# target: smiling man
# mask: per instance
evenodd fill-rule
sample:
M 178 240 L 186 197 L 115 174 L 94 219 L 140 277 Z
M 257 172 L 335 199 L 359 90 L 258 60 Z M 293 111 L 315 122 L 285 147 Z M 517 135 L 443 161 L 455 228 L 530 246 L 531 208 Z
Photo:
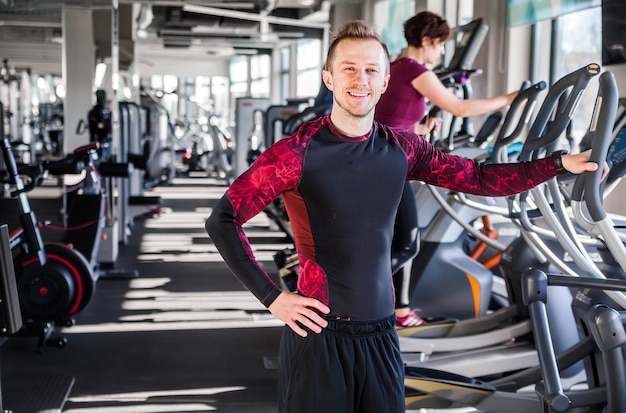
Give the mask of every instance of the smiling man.
M 205 225 L 209 235 L 236 277 L 279 319 L 285 322 L 280 348 L 279 411 L 283 413 L 357 413 L 404 412 L 404 370 L 395 327 L 394 298 L 391 268 L 391 245 L 396 211 L 406 180 L 417 180 L 456 191 L 487 196 L 506 196 L 524 191 L 565 171 L 577 173 L 598 168 L 589 159 L 590 153 L 553 156 L 527 163 L 500 165 L 482 165 L 470 160 L 440 152 L 422 138 L 409 131 L 394 130 L 373 121 L 374 108 L 389 81 L 389 54 L 379 36 L 363 22 L 347 22 L 336 35 L 329 48 L 322 80 L 333 93 L 334 100 L 331 115 L 302 125 L 294 135 L 279 141 L 266 150 L 245 173 L 236 179 L 216 205 Z M 242 227 L 281 193 L 291 222 L 300 264 L 297 293 L 281 290 L 255 259 Z

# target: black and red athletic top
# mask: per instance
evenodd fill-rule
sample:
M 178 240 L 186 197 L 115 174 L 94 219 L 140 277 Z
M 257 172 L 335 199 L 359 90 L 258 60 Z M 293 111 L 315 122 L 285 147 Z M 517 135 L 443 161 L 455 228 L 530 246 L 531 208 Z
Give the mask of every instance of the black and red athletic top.
M 248 170 L 236 179 L 216 205 L 205 225 L 209 235 L 233 273 L 265 306 L 269 306 L 282 291 L 256 261 L 242 225 L 262 210 L 281 193 L 291 223 L 300 263 L 297 291 L 302 295 L 316 298 L 331 308 L 330 316 L 346 319 L 371 321 L 391 316 L 394 312 L 394 298 L 391 265 L 391 245 L 395 216 L 405 180 L 415 180 L 464 193 L 488 196 L 506 196 L 525 191 L 555 176 L 556 172 L 552 158 L 506 165 L 480 164 L 471 160 L 439 151 L 422 138 L 408 131 L 390 128 L 375 122 L 370 132 L 364 136 L 350 137 L 339 132 L 327 116 L 305 124 L 293 135 L 277 142 L 262 153 Z

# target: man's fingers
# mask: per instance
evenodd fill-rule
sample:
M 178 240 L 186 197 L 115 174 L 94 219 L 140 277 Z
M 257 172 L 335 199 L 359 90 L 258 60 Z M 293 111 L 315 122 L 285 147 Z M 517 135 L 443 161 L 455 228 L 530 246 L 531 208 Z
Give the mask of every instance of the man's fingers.
M 315 333 L 320 333 L 322 330 L 322 326 L 309 318 L 305 316 L 304 316 L 299 320 L 298 320 L 302 325 L 306 327 L 310 330 Z
M 315 299 L 311 299 L 305 303 L 305 306 L 309 308 L 313 308 L 324 314 L 328 314 L 330 312 L 330 308 L 319 301 Z
M 328 322 L 312 310 L 307 310 L 300 314 L 287 324 L 292 328 L 292 330 L 302 337 L 306 337 L 308 334 L 307 330 L 301 327 L 305 327 L 311 331 L 319 334 L 322 330 L 322 329 L 328 325 Z
M 302 296 L 289 292 L 283 291 L 269 307 L 270 312 L 279 319 L 286 323 L 294 332 L 305 338 L 309 332 L 304 329 L 306 328 L 315 333 L 320 333 L 329 323 L 319 314 L 326 314 L 330 312 L 329 308 L 317 299 Z
M 290 321 L 292 322 L 287 323 L 288 325 L 294 332 L 302 337 L 306 337 L 308 335 L 307 331 L 300 327 L 295 321 Z

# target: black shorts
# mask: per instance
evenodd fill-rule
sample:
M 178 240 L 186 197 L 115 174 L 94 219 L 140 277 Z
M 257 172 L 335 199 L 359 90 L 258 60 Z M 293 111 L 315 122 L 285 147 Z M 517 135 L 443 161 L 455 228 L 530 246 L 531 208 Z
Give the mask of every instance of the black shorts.
M 329 320 L 329 325 L 319 334 L 311 333 L 305 338 L 299 336 L 286 325 L 282 336 L 280 350 L 279 394 L 279 413 L 382 413 L 400 413 L 405 411 L 404 388 L 404 367 L 395 328 L 395 315 L 385 319 L 369 322 L 361 322 L 337 320 Z

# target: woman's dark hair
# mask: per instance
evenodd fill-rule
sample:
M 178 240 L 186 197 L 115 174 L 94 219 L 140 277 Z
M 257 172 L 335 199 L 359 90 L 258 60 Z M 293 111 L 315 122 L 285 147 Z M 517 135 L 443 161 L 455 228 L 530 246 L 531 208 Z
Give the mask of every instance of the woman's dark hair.
M 446 20 L 442 17 L 434 13 L 427 11 L 422 11 L 404 22 L 404 35 L 408 45 L 416 47 L 422 47 L 422 41 L 423 37 L 427 37 L 433 40 L 438 39 L 445 41 L 450 37 L 450 28 Z

